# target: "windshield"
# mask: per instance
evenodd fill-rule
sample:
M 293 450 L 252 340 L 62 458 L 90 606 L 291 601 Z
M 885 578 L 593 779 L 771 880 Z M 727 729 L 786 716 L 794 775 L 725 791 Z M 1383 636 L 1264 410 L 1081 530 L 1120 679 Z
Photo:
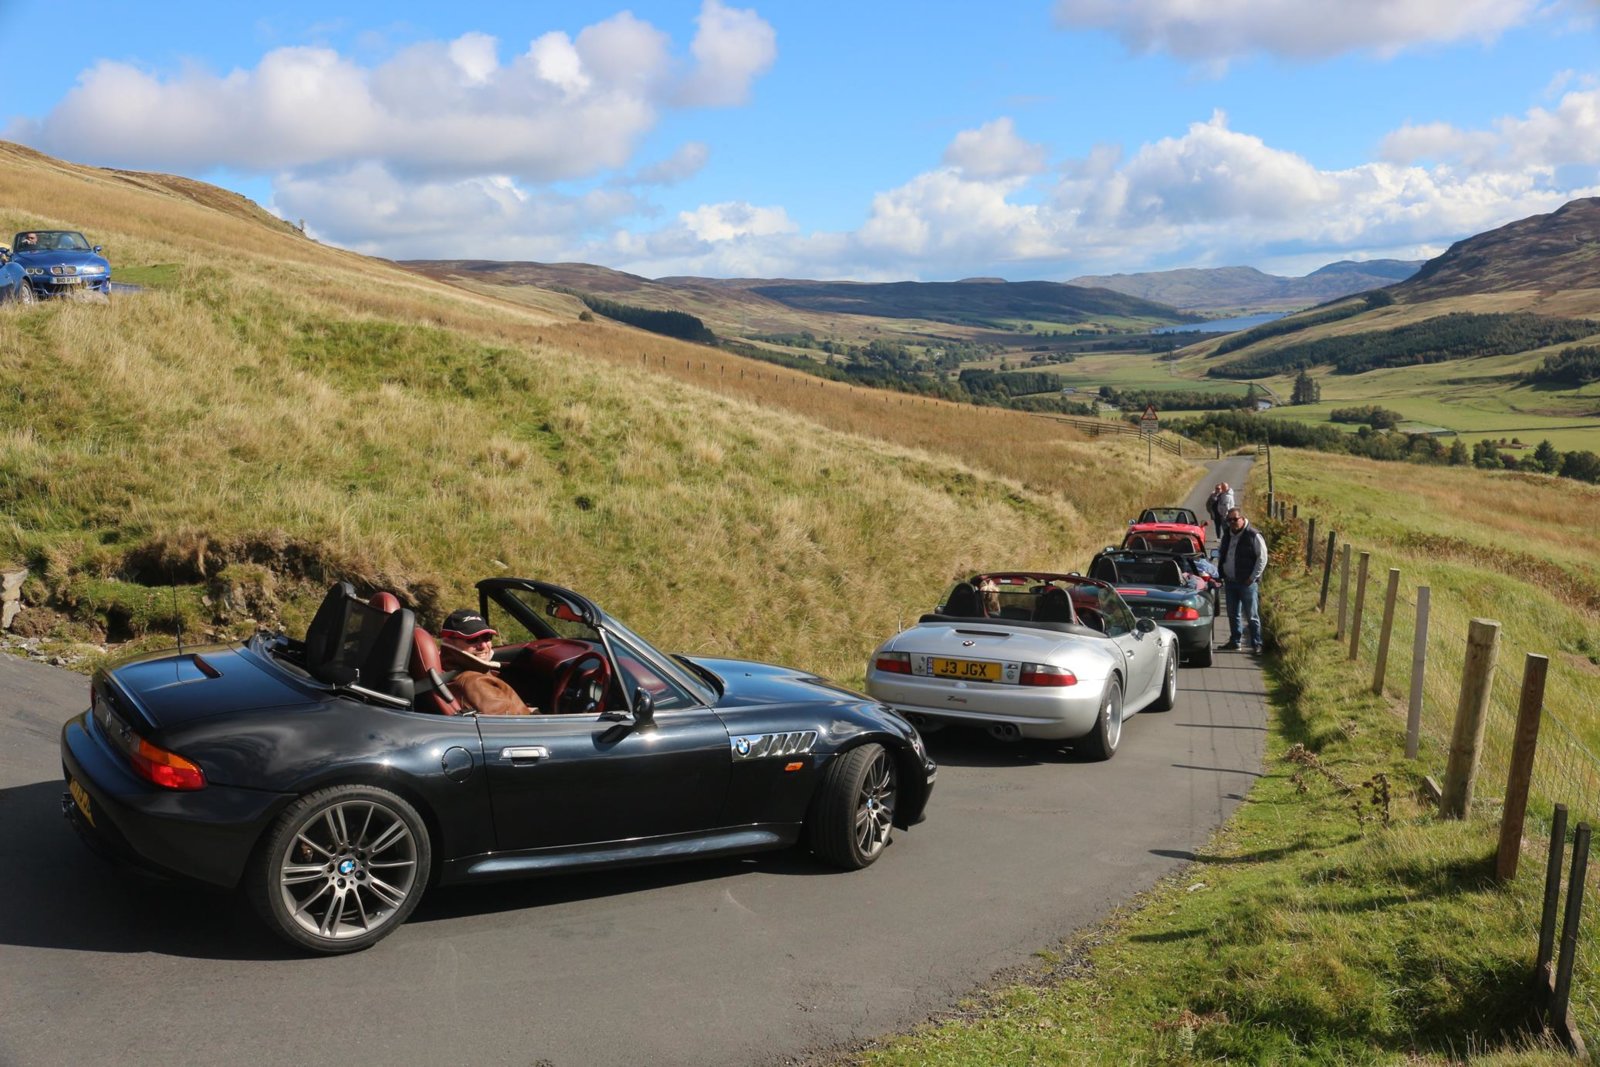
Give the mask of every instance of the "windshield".
M 87 240 L 79 233 L 71 231 L 23 231 L 16 234 L 13 241 L 13 249 L 19 253 L 42 251 L 90 251 L 91 247 Z

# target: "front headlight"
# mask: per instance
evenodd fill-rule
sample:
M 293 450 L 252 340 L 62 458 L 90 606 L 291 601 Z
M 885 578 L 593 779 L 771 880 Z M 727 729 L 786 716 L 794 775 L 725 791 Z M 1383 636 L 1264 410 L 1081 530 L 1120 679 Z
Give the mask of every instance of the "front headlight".
M 103 273 L 105 268 L 97 266 L 91 265 L 78 268 L 79 275 L 97 275 Z
M 31 267 L 26 268 L 26 273 L 31 276 L 41 276 L 47 274 L 46 268 Z

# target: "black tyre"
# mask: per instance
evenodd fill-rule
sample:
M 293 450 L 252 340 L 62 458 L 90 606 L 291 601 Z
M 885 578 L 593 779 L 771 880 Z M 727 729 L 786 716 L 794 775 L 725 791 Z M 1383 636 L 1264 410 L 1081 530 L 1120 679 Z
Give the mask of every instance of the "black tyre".
M 814 854 L 827 863 L 848 870 L 862 869 L 875 861 L 889 843 L 893 827 L 898 775 L 893 756 L 878 743 L 860 746 L 832 759 L 825 768 L 807 819 L 808 842 Z
M 1092 761 L 1106 761 L 1113 757 L 1119 744 L 1122 727 L 1123 694 L 1120 681 L 1114 677 L 1108 681 L 1102 697 L 1100 709 L 1093 729 L 1076 743 L 1075 748 Z
M 1163 667 L 1163 678 L 1162 689 L 1156 700 L 1149 706 L 1149 710 L 1161 712 L 1170 710 L 1175 706 L 1178 686 L 1178 651 L 1175 643 Z
M 384 789 L 360 784 L 326 788 L 297 799 L 275 822 L 258 848 L 246 877 L 247 894 L 258 913 L 280 936 L 303 948 L 322 954 L 343 954 L 371 947 L 403 923 L 419 902 L 429 878 L 432 851 L 424 822 L 409 802 Z
M 37 298 L 32 287 L 31 283 L 25 282 L 19 288 L 17 298 L 17 302 L 23 306 L 30 306 L 37 302 Z
M 1208 642 L 1204 648 L 1195 651 L 1190 655 L 1189 662 L 1192 666 L 1201 667 L 1208 667 L 1212 665 L 1214 658 L 1212 645 Z

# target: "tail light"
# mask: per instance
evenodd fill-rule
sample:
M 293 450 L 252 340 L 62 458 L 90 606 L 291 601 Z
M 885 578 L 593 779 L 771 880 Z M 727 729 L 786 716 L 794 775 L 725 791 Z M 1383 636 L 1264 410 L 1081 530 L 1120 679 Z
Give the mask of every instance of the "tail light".
M 203 771 L 194 763 L 177 754 L 160 748 L 140 738 L 136 748 L 128 754 L 136 773 L 155 784 L 164 788 L 189 791 L 204 788 L 206 783 Z
M 102 733 L 113 747 L 123 754 L 140 777 L 162 788 L 184 791 L 200 790 L 206 786 L 205 774 L 198 765 L 180 755 L 157 746 L 141 737 L 114 714 L 98 690 L 91 686 L 91 703 L 93 713 L 99 721 Z
M 878 654 L 874 662 L 875 668 L 882 672 L 908 675 L 912 673 L 909 654 L 902 652 L 884 652 Z
M 1019 684 L 1026 686 L 1061 687 L 1075 685 L 1077 681 L 1076 676 L 1068 669 L 1054 665 L 1031 663 L 1022 663 Z
M 1198 620 L 1200 616 L 1198 610 L 1192 607 L 1182 606 L 1169 609 L 1164 616 L 1165 620 L 1180 621 L 1191 621 Z

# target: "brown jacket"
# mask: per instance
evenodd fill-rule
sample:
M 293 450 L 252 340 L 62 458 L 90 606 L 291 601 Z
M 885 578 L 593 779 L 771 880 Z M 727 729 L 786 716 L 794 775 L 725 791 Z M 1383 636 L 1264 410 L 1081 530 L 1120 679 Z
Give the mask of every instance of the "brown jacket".
M 465 709 L 476 710 L 480 715 L 513 716 L 537 714 L 539 710 L 526 706 L 515 690 L 496 673 L 496 666 L 493 661 L 481 659 L 463 651 L 441 643 L 441 662 L 445 671 L 459 671 L 447 684 Z

